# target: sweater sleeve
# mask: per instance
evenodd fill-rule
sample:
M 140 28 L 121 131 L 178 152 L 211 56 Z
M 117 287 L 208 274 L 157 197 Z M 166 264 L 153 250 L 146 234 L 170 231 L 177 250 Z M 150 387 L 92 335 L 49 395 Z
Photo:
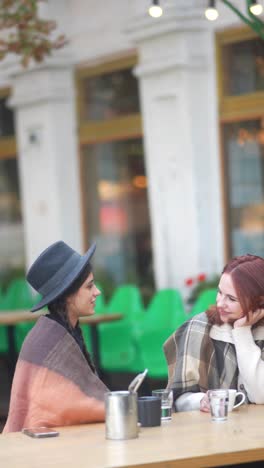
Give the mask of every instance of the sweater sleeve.
M 195 410 L 199 410 L 200 408 L 200 402 L 203 397 L 206 394 L 201 392 L 194 393 L 190 392 L 186 392 L 178 397 L 175 402 L 175 408 L 177 412 L 190 411 Z
M 252 334 L 250 325 L 243 327 L 238 327 L 233 329 L 232 333 L 236 350 L 239 370 L 241 379 L 245 387 L 250 402 L 260 404 L 264 404 L 264 362 L 261 358 L 261 350 L 255 343 Z

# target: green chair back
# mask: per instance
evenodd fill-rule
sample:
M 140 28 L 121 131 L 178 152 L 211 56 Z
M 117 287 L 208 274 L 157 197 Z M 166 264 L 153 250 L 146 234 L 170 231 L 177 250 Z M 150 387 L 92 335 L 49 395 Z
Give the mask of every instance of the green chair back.
M 34 321 L 30 322 L 23 322 L 16 324 L 15 331 L 15 335 L 16 351 L 19 352 L 24 341 L 26 337 L 29 332 L 33 327 L 35 323 Z M 30 308 L 34 305 L 41 300 L 41 295 L 38 294 L 34 296 L 32 294 L 32 305 L 30 305 Z
M 96 314 L 105 313 L 106 311 L 106 304 L 103 289 L 103 287 L 99 282 L 95 281 L 96 287 L 100 290 L 101 294 L 96 298 L 95 313 Z M 81 326 L 83 337 L 87 349 L 92 355 L 92 350 L 91 331 L 91 327 L 87 324 L 86 324 L 81 325 Z
M 217 293 L 218 292 L 217 288 L 209 288 L 201 292 L 191 310 L 189 314 L 188 313 L 188 318 L 190 318 L 198 314 L 207 310 L 208 308 L 216 303 L 216 299 Z
M 7 328 L 5 325 L 1 325 L 0 328 L 0 354 L 6 354 L 8 351 L 8 345 L 7 332 Z M 1 310 L 5 310 L 4 303 L 4 294 L 1 287 L 0 292 L 0 312 L 1 314 Z
M 130 316 L 135 318 L 141 315 L 144 310 L 144 306 L 139 288 L 134 285 L 126 284 L 117 287 L 109 301 L 106 308 L 107 312 L 114 313 L 122 313 L 126 317 Z
M 98 289 L 100 290 L 101 294 L 96 298 L 95 313 L 105 313 L 106 311 L 106 303 L 103 288 L 101 284 L 97 282 L 95 282 Z
M 186 315 L 183 300 L 179 291 L 175 289 L 164 289 L 156 292 L 148 307 L 144 317 L 137 329 L 137 336 L 138 344 L 145 368 L 148 368 L 148 375 L 152 378 L 167 378 L 167 366 L 165 357 L 163 351 L 163 344 L 174 331 L 186 321 Z
M 27 281 L 23 278 L 17 278 L 12 281 L 9 286 L 7 290 L 3 301 L 4 305 L 7 310 L 30 309 L 36 301 L 34 298 L 33 293 Z
M 1 306 L 1 310 L 6 310 L 13 311 L 21 309 L 29 310 L 40 298 L 39 296 L 34 296 L 33 292 L 25 278 L 17 278 L 12 281 L 9 286 L 2 301 Z M 23 323 L 20 323 L 15 326 L 15 341 L 16 351 L 19 352 L 26 335 L 31 329 L 34 325 L 34 322 L 27 322 Z M 6 328 L 4 331 L 6 335 Z
M 135 326 L 138 320 L 140 320 L 144 311 L 144 306 L 139 289 L 134 285 L 122 285 L 117 288 L 106 307 L 107 313 L 123 313 L 123 319 L 115 322 L 102 324 L 99 326 L 100 348 L 101 361 L 103 369 L 110 372 L 135 372 L 143 370 L 143 365 L 138 348 L 135 333 Z

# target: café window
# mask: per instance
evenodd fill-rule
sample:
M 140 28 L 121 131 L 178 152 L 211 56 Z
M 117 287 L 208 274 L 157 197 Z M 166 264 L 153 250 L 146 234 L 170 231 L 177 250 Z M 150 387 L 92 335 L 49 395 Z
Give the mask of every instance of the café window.
M 109 73 L 105 73 L 100 76 L 92 76 L 88 77 L 83 80 L 83 91 L 85 104 L 83 108 L 84 116 L 83 116 L 85 120 L 91 120 L 95 121 L 106 120 L 139 112 L 138 84 L 137 80 L 133 75 L 132 68 Z
M 222 140 L 223 196 L 225 203 L 225 220 L 224 218 L 226 253 L 227 258 L 248 253 L 264 256 L 264 112 L 264 49 L 263 42 L 250 28 L 231 29 L 217 34 L 218 79 L 221 134 Z
M 147 190 L 148 183 L 145 169 L 138 87 L 137 81 L 133 74 L 133 68 L 135 64 L 135 57 L 85 70 L 80 70 L 77 77 L 80 130 L 83 206 L 83 214 L 85 229 L 84 236 L 87 241 L 87 246 L 94 240 L 97 244 L 97 253 L 93 261 L 93 267 L 96 279 L 104 286 L 104 281 L 112 282 L 112 286 L 127 283 L 133 283 L 139 286 L 153 287 L 151 236 Z
M 24 241 L 20 191 L 18 164 L 16 156 L 16 147 L 14 127 L 14 115 L 12 109 L 9 108 L 7 104 L 9 93 L 9 89 L 1 89 L 0 92 L 0 281 L 14 272 L 18 274 L 24 270 L 25 259 L 24 258 Z
M 228 218 L 229 224 L 231 249 L 232 255 L 241 255 L 247 253 L 251 253 L 264 257 L 264 119 L 262 120 L 250 120 L 241 122 L 229 123 L 224 125 L 224 136 L 226 179 L 227 183 L 226 189 L 228 197 Z
M 14 134 L 14 118 L 12 110 L 8 108 L 7 103 L 7 97 L 0 97 L 0 138 L 2 137 L 6 137 L 13 136 Z
M 17 162 L 16 158 L 9 158 L 5 159 L 0 159 L 0 275 L 4 275 L 12 270 L 23 269 L 24 263 L 24 244 L 23 229 L 21 209 L 20 190 L 19 183 Z
M 223 81 L 223 94 L 227 96 L 237 96 L 256 92 L 260 91 L 264 91 L 264 41 L 259 38 L 254 38 L 249 40 L 245 40 L 224 45 L 222 49 Z
M 89 236 L 96 240 L 98 253 L 93 260 L 94 266 L 112 276 L 116 285 L 124 282 L 143 283 L 145 278 L 150 274 L 151 260 L 150 225 L 147 200 L 147 179 L 145 173 L 142 143 L 141 139 L 129 139 L 129 140 L 88 145 L 84 147 L 85 202 L 89 219 L 88 224 Z

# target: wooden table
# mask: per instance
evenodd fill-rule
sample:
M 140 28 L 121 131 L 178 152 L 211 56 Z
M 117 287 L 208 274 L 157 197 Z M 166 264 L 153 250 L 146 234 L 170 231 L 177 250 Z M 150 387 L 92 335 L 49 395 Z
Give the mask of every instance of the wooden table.
M 37 312 L 34 313 L 23 310 L 17 311 L 0 311 L 0 325 L 6 325 L 8 332 L 8 347 L 9 349 L 8 354 L 10 359 L 11 371 L 12 376 L 13 374 L 17 358 L 17 354 L 15 345 L 14 332 L 14 328 L 16 324 L 24 322 L 33 322 L 37 320 L 43 313 Z M 91 326 L 91 333 L 92 349 L 93 359 L 97 370 L 100 374 L 101 365 L 100 360 L 100 353 L 99 338 L 97 326 L 98 324 L 103 323 L 119 320 L 123 317 L 122 314 L 117 313 L 113 314 L 107 313 L 109 314 L 97 314 L 90 316 L 83 317 L 80 319 L 80 323 L 86 323 Z
M 264 461 L 264 440 L 263 433 L 264 405 L 245 405 L 232 412 L 226 422 L 212 422 L 208 413 L 195 412 L 175 413 L 173 419 L 160 427 L 140 429 L 139 438 L 126 441 L 110 441 L 105 439 L 105 424 L 99 424 L 59 428 L 60 434 L 56 439 L 32 439 L 20 433 L 12 433 L 0 436 L 0 466 L 4 468 L 71 468 L 75 466 L 79 468 L 146 468 L 150 467 L 159 468 L 184 468 L 222 466 L 229 464 L 240 464 L 251 461 Z

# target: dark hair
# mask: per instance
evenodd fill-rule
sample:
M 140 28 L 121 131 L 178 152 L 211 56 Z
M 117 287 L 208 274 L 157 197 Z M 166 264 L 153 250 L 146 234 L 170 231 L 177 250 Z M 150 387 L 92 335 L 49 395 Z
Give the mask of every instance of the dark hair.
M 60 296 L 54 301 L 48 305 L 48 309 L 50 313 L 54 318 L 57 316 L 63 324 L 67 330 L 73 337 L 75 340 L 73 333 L 73 328 L 69 320 L 67 308 L 67 298 L 71 295 L 77 292 L 78 290 L 87 278 L 91 272 L 92 268 L 89 262 L 84 269 L 78 277 L 70 287 Z M 82 331 L 78 321 L 76 327 L 79 332 L 80 337 L 82 341 L 82 346 L 85 357 L 92 370 L 95 371 L 95 368 L 90 355 L 86 347 L 83 337 Z
M 253 311 L 264 307 L 264 258 L 249 254 L 235 257 L 228 262 L 223 269 L 222 274 L 226 273 L 231 276 L 238 300 L 241 306 L 244 316 L 248 316 L 249 311 Z M 207 315 L 210 323 L 222 324 L 222 323 L 218 313 L 216 305 L 207 310 Z

